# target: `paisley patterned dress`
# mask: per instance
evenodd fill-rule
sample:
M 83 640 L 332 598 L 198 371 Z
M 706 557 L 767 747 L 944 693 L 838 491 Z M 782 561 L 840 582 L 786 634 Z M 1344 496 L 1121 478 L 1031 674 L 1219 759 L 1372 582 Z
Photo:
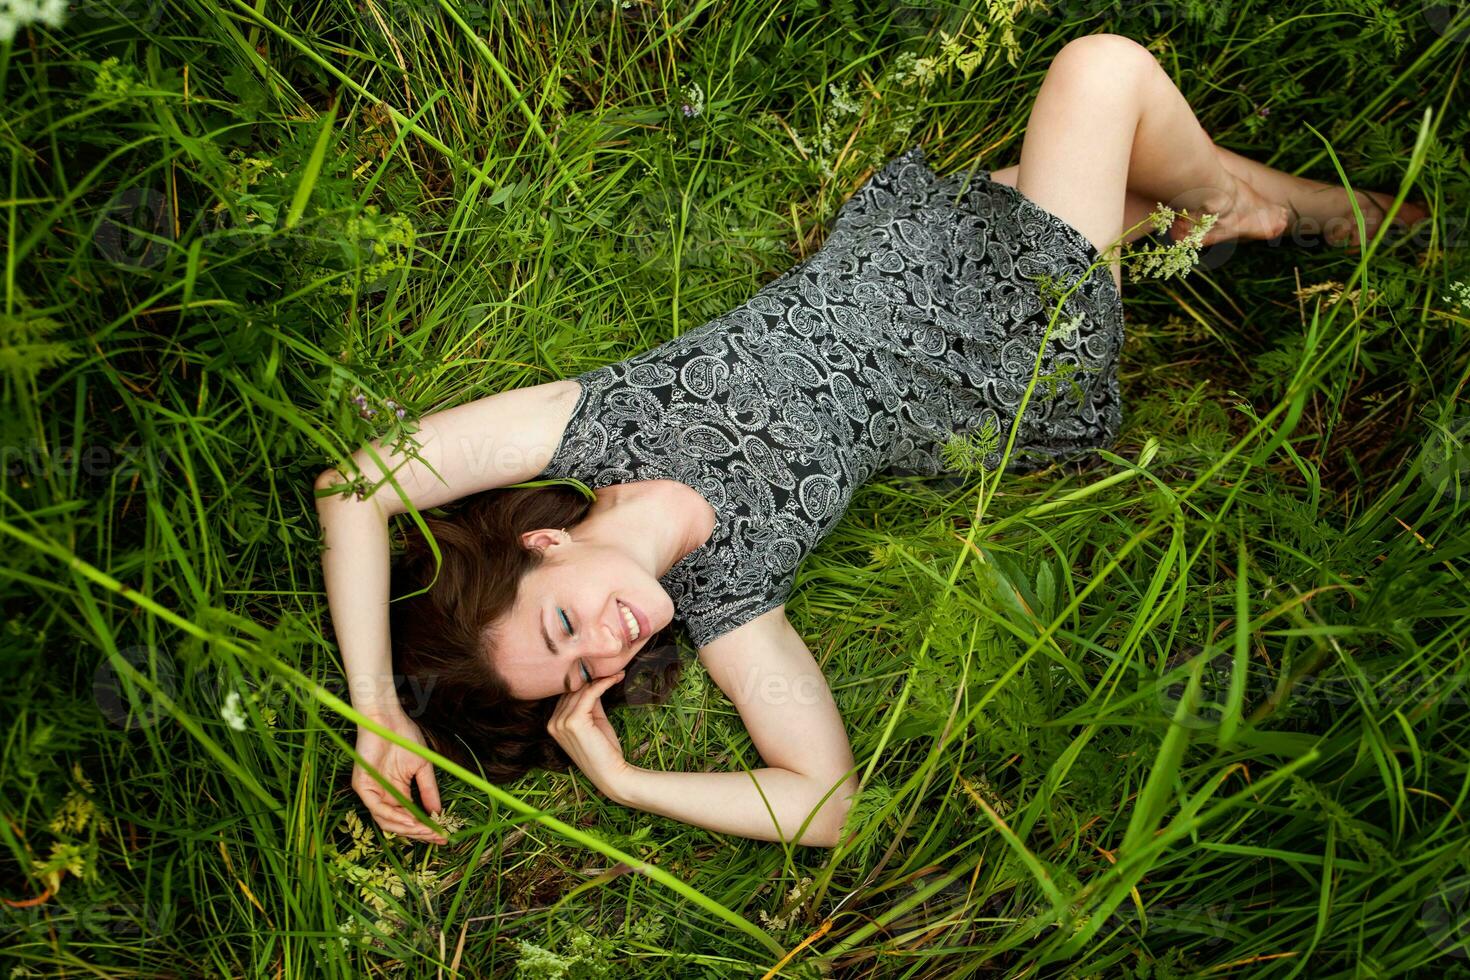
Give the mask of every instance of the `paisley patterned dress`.
M 710 503 L 719 518 L 710 538 L 659 578 L 692 642 L 699 647 L 788 600 L 800 561 L 834 528 L 859 486 L 882 473 L 935 475 L 946 472 L 941 446 L 952 436 L 996 432 L 1000 447 L 982 458 L 985 468 L 999 467 L 1009 429 L 1021 415 L 1007 471 L 1024 472 L 1057 461 L 1074 461 L 1114 442 L 1122 420 L 1116 366 L 1124 335 L 1121 299 L 1108 267 L 1084 234 L 983 170 L 938 178 L 918 145 L 889 161 L 841 206 L 822 248 L 734 309 L 649 350 L 576 376 L 582 390 L 557 450 L 538 479 L 573 477 L 592 487 L 666 478 L 692 487 Z M 1022 411 L 1022 400 L 1034 372 L 1040 376 Z

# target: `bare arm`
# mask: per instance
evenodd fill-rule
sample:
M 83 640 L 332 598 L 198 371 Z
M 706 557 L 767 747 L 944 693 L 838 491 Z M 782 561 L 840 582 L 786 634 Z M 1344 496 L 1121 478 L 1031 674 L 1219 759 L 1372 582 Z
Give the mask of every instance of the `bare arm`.
M 347 480 L 336 469 L 324 471 L 316 481 L 318 511 L 324 534 L 323 569 L 327 598 L 354 708 L 378 723 L 422 744 L 420 733 L 397 699 L 392 671 L 389 623 L 390 558 L 387 523 L 394 514 L 434 507 L 473 493 L 528 480 L 541 473 L 559 442 L 579 389 L 575 380 L 506 391 L 423 418 L 418 435 L 420 461 L 392 451 L 376 441 L 354 453 L 352 461 L 364 479 L 375 485 L 391 477 L 391 482 L 362 499 L 334 492 Z M 406 797 L 416 780 L 426 809 L 438 810 L 438 795 L 431 764 L 360 727 L 357 753 Z M 353 785 L 379 824 L 388 831 L 443 842 L 441 836 L 415 818 L 359 764 L 354 770 Z
M 503 392 L 423 418 L 417 435 L 422 461 L 394 452 L 375 441 L 352 455 L 354 463 L 367 480 L 375 484 L 391 476 L 403 493 L 389 484 L 364 499 L 332 492 L 347 480 L 335 469 L 324 471 L 317 480 L 317 508 L 325 538 L 323 565 L 328 602 L 348 677 L 352 704 L 365 715 L 394 715 L 401 710 L 393 693 L 389 639 L 389 558 L 387 520 L 408 510 L 404 497 L 417 510 L 432 508 L 473 493 L 531 479 L 545 468 L 566 424 L 575 395 L 576 382 L 559 382 Z
M 711 676 L 736 706 L 767 768 L 744 772 L 658 772 L 630 766 L 616 784 L 621 803 L 710 829 L 762 840 L 789 840 L 813 846 L 834 846 L 858 784 L 853 756 L 838 708 L 817 662 L 786 616 L 782 605 L 701 647 L 700 657 Z M 795 833 L 815 810 L 809 825 L 799 838 Z
M 844 788 L 832 789 L 840 780 L 823 781 L 781 768 L 765 768 L 744 772 L 668 772 L 631 767 L 622 778 L 616 801 L 634 808 L 658 814 L 713 831 L 766 841 L 788 841 L 808 846 L 835 847 L 847 806 Z

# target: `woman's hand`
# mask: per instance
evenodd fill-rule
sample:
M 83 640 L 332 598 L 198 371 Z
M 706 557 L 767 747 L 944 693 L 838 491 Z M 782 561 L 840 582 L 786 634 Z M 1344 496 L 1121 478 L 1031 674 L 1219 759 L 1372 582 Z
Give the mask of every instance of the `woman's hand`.
M 411 786 L 416 779 L 423 808 L 431 814 L 438 814 L 441 805 L 432 764 L 366 728 L 359 727 L 356 748 L 359 755 L 405 796 L 412 799 Z M 442 834 L 422 823 L 379 784 L 359 760 L 354 768 L 351 784 L 377 823 L 383 830 L 439 844 L 448 843 Z M 374 721 L 397 734 L 420 745 L 426 745 L 417 726 L 402 712 L 373 717 Z
M 625 759 L 622 746 L 601 705 L 600 698 L 607 688 L 624 676 L 625 670 L 615 674 L 601 678 L 561 697 L 548 723 L 548 731 L 573 761 L 603 794 L 614 800 L 620 800 L 620 787 L 624 778 L 633 768 Z

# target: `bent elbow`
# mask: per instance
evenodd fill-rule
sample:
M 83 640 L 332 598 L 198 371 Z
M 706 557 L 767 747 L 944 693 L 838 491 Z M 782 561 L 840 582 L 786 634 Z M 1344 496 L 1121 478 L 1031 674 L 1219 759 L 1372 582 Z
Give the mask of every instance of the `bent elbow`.
M 859 782 L 855 775 L 845 775 L 841 784 L 827 799 L 822 805 L 823 832 L 815 835 L 811 842 L 815 846 L 831 849 L 838 847 L 846 835 L 848 818 L 859 789 Z M 832 779 L 820 784 L 821 793 L 825 793 L 838 780 Z

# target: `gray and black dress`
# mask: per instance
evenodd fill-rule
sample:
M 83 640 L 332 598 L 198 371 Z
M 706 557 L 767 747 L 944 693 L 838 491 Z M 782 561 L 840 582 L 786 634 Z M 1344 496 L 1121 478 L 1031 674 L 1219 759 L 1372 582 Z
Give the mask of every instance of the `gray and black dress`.
M 857 488 L 877 474 L 945 473 L 941 448 L 953 433 L 970 434 L 992 424 L 1003 446 L 1033 372 L 1040 343 L 1061 295 L 1034 277 L 1046 276 L 1064 291 L 1086 277 L 1065 301 L 1043 351 L 1038 382 L 1024 408 L 1008 468 L 1019 473 L 1112 445 L 1122 421 L 1116 362 L 1123 342 L 1123 305 L 1110 271 L 1095 246 L 1075 228 L 983 171 L 938 178 L 918 145 L 887 163 L 842 205 L 822 248 L 734 309 L 647 351 L 578 375 L 581 393 L 558 448 L 538 479 L 573 477 L 591 487 L 653 479 L 681 481 L 704 496 L 719 517 L 709 541 L 677 562 L 660 580 L 696 648 L 787 601 L 799 562 L 835 527 Z M 991 470 L 1000 464 L 999 450 L 982 461 Z

